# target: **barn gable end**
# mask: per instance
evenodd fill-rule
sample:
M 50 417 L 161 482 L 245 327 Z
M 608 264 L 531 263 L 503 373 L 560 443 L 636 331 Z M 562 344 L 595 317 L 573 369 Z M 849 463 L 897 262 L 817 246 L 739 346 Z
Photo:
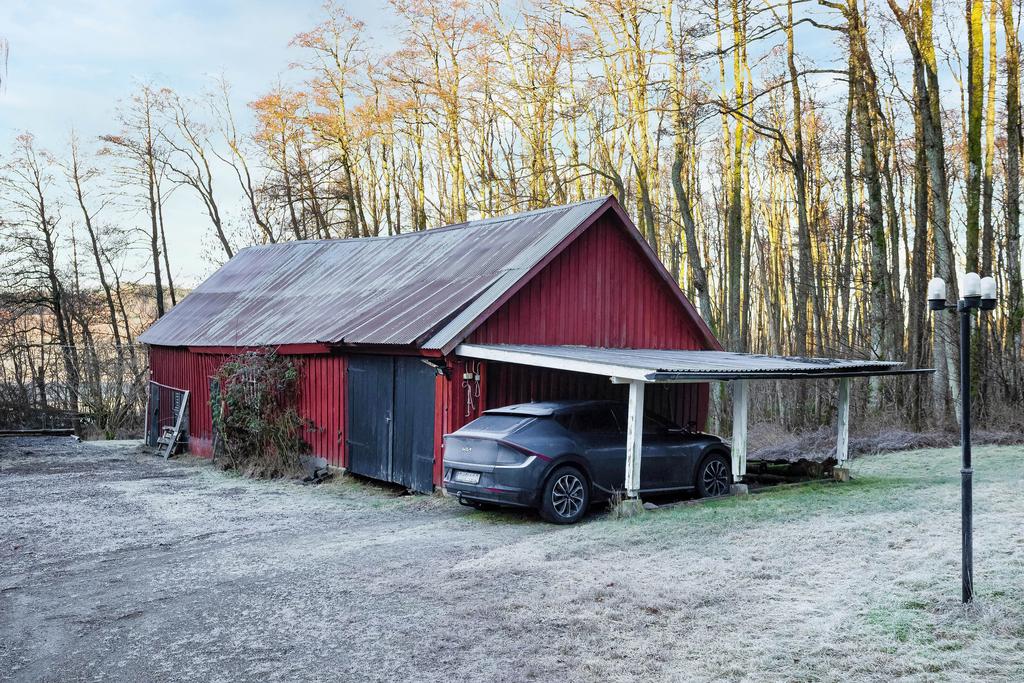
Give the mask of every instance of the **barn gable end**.
M 632 225 L 624 224 L 616 212 L 610 209 L 481 323 L 464 341 L 477 344 L 566 344 L 616 348 L 666 348 L 696 350 L 721 348 L 676 286 L 660 274 L 661 263 L 654 261 L 630 231 L 637 232 Z

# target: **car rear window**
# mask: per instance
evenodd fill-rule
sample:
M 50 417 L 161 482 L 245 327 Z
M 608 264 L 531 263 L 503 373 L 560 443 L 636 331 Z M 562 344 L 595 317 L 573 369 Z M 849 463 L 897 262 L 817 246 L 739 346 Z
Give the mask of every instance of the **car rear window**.
M 580 411 L 572 415 L 568 425 L 570 430 L 577 433 L 594 434 L 617 433 L 620 429 L 617 421 L 610 408 L 599 408 Z
M 515 415 L 487 414 L 467 424 L 464 428 L 468 431 L 494 433 L 503 433 L 511 431 L 533 418 Z

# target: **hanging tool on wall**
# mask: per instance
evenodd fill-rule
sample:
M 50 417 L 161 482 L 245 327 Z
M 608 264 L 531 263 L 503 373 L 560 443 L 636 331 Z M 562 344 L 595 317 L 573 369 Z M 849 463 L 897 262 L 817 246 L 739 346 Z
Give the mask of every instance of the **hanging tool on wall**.
M 475 414 L 476 410 L 476 405 L 480 397 L 481 371 L 481 361 L 470 361 L 466 363 L 462 385 L 466 399 L 464 416 L 469 417 Z

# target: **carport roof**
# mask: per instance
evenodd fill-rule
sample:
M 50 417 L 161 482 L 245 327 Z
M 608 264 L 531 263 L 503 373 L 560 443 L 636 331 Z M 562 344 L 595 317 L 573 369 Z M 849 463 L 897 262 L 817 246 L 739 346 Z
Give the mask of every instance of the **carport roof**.
M 722 351 L 602 348 L 582 346 L 514 345 L 479 345 L 461 344 L 456 349 L 456 354 L 466 357 L 609 376 L 614 378 L 647 382 L 681 382 L 724 381 L 742 379 L 774 379 L 829 378 L 920 373 L 932 370 L 904 369 L 899 361 L 816 358 L 765 355 Z

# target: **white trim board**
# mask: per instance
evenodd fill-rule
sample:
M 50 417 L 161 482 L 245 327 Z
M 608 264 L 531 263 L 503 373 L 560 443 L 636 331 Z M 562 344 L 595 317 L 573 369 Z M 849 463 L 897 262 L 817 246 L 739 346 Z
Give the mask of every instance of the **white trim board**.
M 572 359 L 515 350 L 498 349 L 493 347 L 467 344 L 460 344 L 455 351 L 458 356 L 494 361 L 520 364 L 546 368 L 621 378 L 631 381 L 648 381 L 649 376 L 655 370 Z

